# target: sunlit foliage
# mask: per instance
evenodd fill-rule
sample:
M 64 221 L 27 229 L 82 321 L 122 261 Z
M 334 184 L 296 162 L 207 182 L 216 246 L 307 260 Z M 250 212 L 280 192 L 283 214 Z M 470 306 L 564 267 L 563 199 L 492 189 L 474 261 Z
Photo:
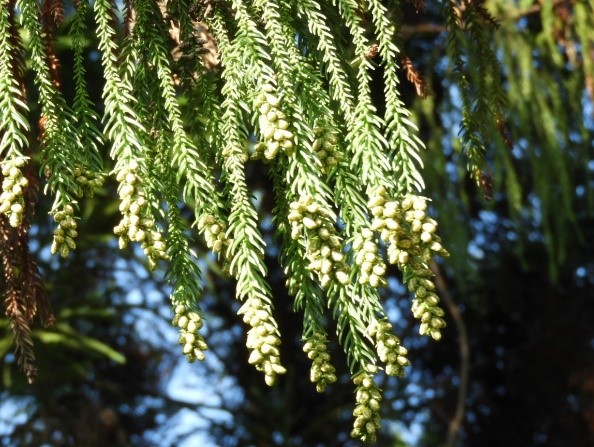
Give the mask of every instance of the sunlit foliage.
M 406 350 L 389 324 L 378 290 L 386 285 L 387 264 L 396 265 L 413 297 L 412 314 L 420 320 L 420 333 L 438 340 L 445 325 L 430 265 L 435 255 L 446 256 L 424 189 L 424 145 L 401 95 L 401 70 L 422 97 L 427 91 L 411 60 L 400 51 L 398 28 L 408 20 L 392 2 L 343 0 L 242 1 L 138 0 L 125 2 L 121 11 L 114 1 L 5 0 L 0 11 L 0 157 L 1 163 L 0 230 L 7 315 L 11 321 L 21 364 L 31 381 L 35 373 L 30 327 L 38 312 L 48 324 L 52 319 L 37 270 L 27 251 L 27 236 L 39 186 L 54 199 L 50 213 L 56 224 L 51 252 L 65 258 L 75 249 L 82 201 L 103 185 L 106 164 L 117 181 L 121 219 L 114 229 L 121 248 L 138 243 L 153 270 L 161 261 L 166 265 L 175 325 L 180 328 L 180 345 L 189 362 L 204 358 L 207 342 L 200 332 L 204 320 L 199 305 L 202 286 L 192 239 L 199 233 L 235 282 L 241 317 L 247 326 L 248 362 L 262 372 L 269 386 L 285 371 L 280 358 L 281 335 L 274 317 L 274 298 L 266 278 L 265 247 L 253 194 L 246 180 L 246 166 L 257 163 L 275 190 L 273 221 L 281 247 L 279 257 L 296 313 L 302 316 L 304 352 L 313 361 L 310 378 L 320 392 L 337 377 L 326 347 L 330 319 L 335 321 L 337 339 L 344 348 L 356 391 L 353 436 L 372 443 L 379 428 L 381 392 L 373 380 L 378 373 L 401 376 L 408 363 Z M 553 50 L 529 55 L 533 45 L 507 47 L 500 55 L 494 41 L 525 27 L 513 19 L 500 28 L 493 16 L 506 3 L 486 5 L 478 1 L 446 2 L 443 8 L 449 38 L 448 55 L 459 94 L 463 164 L 488 201 L 494 197 L 493 168 L 502 172 L 513 209 L 519 210 L 522 200 L 509 152 L 513 145 L 510 129 L 537 108 L 543 124 L 526 137 L 546 141 L 533 156 L 535 184 L 551 176 L 537 171 L 539 157 L 552 157 L 559 184 L 548 196 L 541 184 L 544 233 L 551 247 L 564 251 L 555 231 L 574 218 L 569 194 L 572 186 L 558 148 L 560 135 L 570 135 L 569 124 L 555 115 L 565 102 L 593 96 L 592 4 L 576 2 L 567 21 L 551 7 L 534 10 L 543 17 L 544 30 L 536 45 Z M 581 75 L 568 81 L 584 87 L 567 89 L 567 95 L 550 93 L 553 80 L 534 72 L 533 57 L 551 57 L 552 64 L 582 65 Z M 84 54 L 90 35 L 96 40 L 104 76 L 102 116 L 89 98 Z M 74 53 L 73 79 L 60 79 L 60 65 L 53 45 L 57 27 L 68 27 Z M 384 101 L 381 114 L 370 89 L 374 70 L 383 77 Z M 535 102 L 507 102 L 504 79 L 510 91 L 534 89 Z M 39 144 L 33 144 L 30 111 L 33 102 L 40 107 Z M 60 86 L 66 82 L 75 84 L 74 100 L 69 104 Z M 24 90 L 28 66 L 34 75 L 35 93 Z M 195 225 L 187 229 L 182 211 L 192 209 Z M 110 160 L 101 160 L 100 145 L 108 144 Z M 585 128 L 577 126 L 575 139 L 586 138 Z M 439 165 L 442 154 L 434 154 L 431 165 Z M 40 162 L 38 179 L 32 160 Z M 561 198 L 562 210 L 551 208 Z

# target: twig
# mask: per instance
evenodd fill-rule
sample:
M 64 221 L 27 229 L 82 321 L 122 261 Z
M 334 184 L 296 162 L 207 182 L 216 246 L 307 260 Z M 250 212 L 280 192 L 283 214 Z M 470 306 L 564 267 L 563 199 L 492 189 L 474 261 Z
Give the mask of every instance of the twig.
M 464 420 L 465 409 L 469 383 L 470 355 L 470 349 L 468 335 L 462 315 L 459 309 L 451 296 L 443 274 L 439 265 L 433 260 L 430 267 L 435 275 L 435 281 L 439 294 L 443 299 L 454 322 L 459 335 L 460 369 L 459 368 L 460 385 L 458 389 L 456 409 L 448 428 L 448 435 L 445 447 L 454 447 L 461 427 Z
M 425 34 L 439 34 L 447 31 L 446 27 L 443 23 L 425 22 L 413 24 L 402 24 L 398 29 L 400 36 L 403 40 L 407 40 L 415 36 Z M 496 17 L 498 22 L 511 21 L 516 21 L 527 16 L 538 13 L 542 10 L 543 4 L 539 2 L 524 9 L 517 9 L 506 12 L 503 12 Z M 552 6 L 554 7 L 566 2 L 566 0 L 554 0 Z
M 514 21 L 529 15 L 535 14 L 541 12 L 544 6 L 544 2 L 538 2 L 524 9 L 520 10 L 512 10 L 507 14 L 506 19 Z M 553 8 L 561 4 L 566 2 L 566 0 L 554 0 L 552 6 Z
M 419 23 L 412 25 L 402 24 L 399 29 L 399 32 L 402 39 L 408 39 L 415 35 L 424 34 L 437 34 L 442 33 L 446 31 L 445 25 L 437 23 L 426 22 L 424 23 Z

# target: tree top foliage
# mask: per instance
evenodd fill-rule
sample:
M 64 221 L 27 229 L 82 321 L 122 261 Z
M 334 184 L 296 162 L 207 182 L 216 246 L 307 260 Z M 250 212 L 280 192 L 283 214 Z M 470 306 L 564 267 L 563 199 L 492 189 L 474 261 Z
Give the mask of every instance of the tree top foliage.
M 428 89 L 410 57 L 401 51 L 404 34 L 415 25 L 408 4 L 377 0 L 294 0 L 279 2 L 264 0 L 137 0 L 123 1 L 3 0 L 0 15 L 0 153 L 2 190 L 0 194 L 0 243 L 6 313 L 12 323 L 20 364 L 31 381 L 35 375 L 31 325 L 38 314 L 46 325 L 54 321 L 41 278 L 28 249 L 28 235 L 40 190 L 54 198 L 50 213 L 55 223 L 52 253 L 66 258 L 75 248 L 81 203 L 101 188 L 108 172 L 116 179 L 121 220 L 114 229 L 121 248 L 138 243 L 151 269 L 165 262 L 173 312 L 183 352 L 189 361 L 202 360 L 208 345 L 200 332 L 204 319 L 198 303 L 203 289 L 192 241 L 198 232 L 236 284 L 236 297 L 242 304 L 239 313 L 248 328 L 249 363 L 262 372 L 269 386 L 285 371 L 280 359 L 280 333 L 273 314 L 274 299 L 267 279 L 261 221 L 245 172 L 256 164 L 273 186 L 275 198 L 272 221 L 280 247 L 279 259 L 296 312 L 303 317 L 303 350 L 312 361 L 311 379 L 320 393 L 337 378 L 326 346 L 333 326 L 346 353 L 356 391 L 353 436 L 372 443 L 379 425 L 381 392 L 373 380 L 378 373 L 400 376 L 408 365 L 407 352 L 389 322 L 378 291 L 386 285 L 387 264 L 396 265 L 413 297 L 412 312 L 420 321 L 420 333 L 438 340 L 445 325 L 432 269 L 434 256 L 448 256 L 429 211 L 448 207 L 446 194 L 433 204 L 425 195 L 424 163 L 431 169 L 447 171 L 443 151 L 428 154 L 402 93 L 402 81 L 412 83 L 421 98 Z M 572 195 L 577 181 L 569 177 L 568 163 L 581 163 L 592 152 L 582 106 L 594 97 L 594 7 L 586 1 L 522 2 L 463 0 L 428 5 L 413 0 L 412 7 L 442 14 L 448 41 L 446 55 L 458 108 L 461 163 L 486 200 L 494 200 L 497 190 L 506 190 L 511 217 L 521 220 L 522 204 L 531 197 L 520 188 L 512 150 L 518 145 L 529 160 L 547 243 L 559 259 L 565 250 L 562 232 L 577 219 Z M 56 30 L 66 28 L 74 55 L 72 78 L 63 79 L 56 50 Z M 101 105 L 90 100 L 86 59 L 90 55 L 100 57 L 104 79 Z M 383 97 L 380 105 L 372 92 L 372 76 L 382 76 Z M 543 30 L 538 35 L 529 33 L 532 15 L 539 15 Z M 26 91 L 27 75 L 34 76 L 35 91 Z M 505 43 L 510 35 L 526 35 L 511 46 Z M 519 134 L 515 129 L 528 121 L 534 126 Z M 31 116 L 38 110 L 38 141 Z M 194 224 L 186 226 L 187 211 L 192 210 Z M 73 98 L 63 91 L 72 84 Z M 540 122 L 527 119 L 541 113 Z

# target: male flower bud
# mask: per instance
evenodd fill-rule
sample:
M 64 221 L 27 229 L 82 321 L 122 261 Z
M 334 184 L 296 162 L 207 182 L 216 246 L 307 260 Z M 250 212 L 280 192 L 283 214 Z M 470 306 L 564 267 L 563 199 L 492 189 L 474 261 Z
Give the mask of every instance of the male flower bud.
M 306 342 L 303 348 L 309 358 L 313 360 L 310 372 L 310 380 L 316 384 L 316 390 L 319 392 L 323 392 L 328 384 L 335 382 L 337 380 L 334 367 L 330 362 L 330 356 L 327 351 L 327 340 L 325 334 L 317 332 Z
M 65 204 L 59 210 L 54 212 L 53 215 L 54 220 L 58 225 L 53 234 L 53 241 L 51 249 L 52 254 L 59 253 L 63 258 L 67 257 L 71 250 L 75 250 L 76 246 L 74 239 L 78 234 L 76 230 L 77 224 L 73 216 L 74 214 L 74 210 L 73 206 L 69 204 Z
M 351 436 L 360 439 L 364 442 L 373 443 L 376 439 L 376 434 L 380 425 L 380 418 L 379 413 L 381 397 L 381 393 L 375 384 L 370 373 L 363 371 L 358 374 L 353 380 L 357 386 L 356 393 L 356 400 L 357 404 L 353 413 L 355 419 Z
M 373 231 L 367 228 L 362 230 L 360 235 L 355 238 L 352 247 L 355 253 L 355 262 L 360 268 L 359 284 L 369 284 L 373 287 L 384 286 L 387 284 L 384 276 L 386 268 L 383 260 L 379 254 L 379 249 L 375 241 Z
M 0 213 L 4 214 L 9 218 L 9 223 L 12 227 L 16 227 L 20 226 L 24 217 L 25 202 L 23 195 L 23 190 L 28 184 L 28 180 L 24 176 L 22 170 L 26 163 L 27 157 L 16 157 L 5 160 L 2 164 L 2 175 L 5 177 L 2 183 L 2 189 L 0 195 Z
M 197 224 L 199 231 L 204 233 L 207 245 L 212 251 L 220 256 L 226 247 L 230 244 L 230 241 L 225 234 L 227 229 L 226 224 L 212 214 L 208 214 L 200 217 Z
M 421 319 L 420 332 L 439 340 L 441 336 L 440 331 L 445 325 L 442 318 L 443 312 L 437 305 L 438 300 L 435 294 L 427 292 L 436 289 L 431 279 L 432 273 L 428 266 L 432 256 L 436 254 L 447 257 L 447 253 L 442 246 L 437 232 L 437 222 L 427 216 L 427 198 L 413 195 L 407 195 L 399 201 L 387 196 L 386 188 L 378 188 L 371 193 L 369 204 L 378 208 L 378 204 L 384 201 L 381 214 L 372 208 L 371 210 L 375 217 L 371 228 L 381 230 L 381 239 L 389 245 L 387 249 L 389 262 L 396 265 L 404 274 L 408 287 L 415 295 L 412 308 L 414 317 Z M 399 371 L 398 367 L 391 365 L 388 369 L 393 372 Z
M 191 310 L 183 304 L 178 304 L 174 309 L 174 316 L 172 320 L 172 324 L 178 326 L 180 330 L 179 342 L 182 346 L 182 352 L 187 358 L 190 363 L 196 360 L 204 360 L 204 353 L 208 348 L 202 335 L 198 332 L 202 325 L 202 318 L 200 314 Z
M 270 311 L 270 307 L 264 304 L 260 299 L 249 297 L 239 311 L 243 316 L 243 321 L 249 324 L 252 328 L 248 331 L 246 344 L 250 352 L 249 362 L 254 365 L 256 369 L 264 373 L 265 377 L 265 382 L 269 385 L 273 384 L 277 375 L 285 373 L 285 369 L 280 364 L 280 354 L 276 346 L 280 345 L 280 337 Z
M 294 135 L 290 130 L 290 125 L 285 114 L 280 109 L 282 102 L 282 97 L 274 94 L 276 88 L 271 84 L 265 84 L 262 88 L 263 92 L 257 95 L 254 100 L 255 107 L 259 110 L 260 114 L 258 121 L 261 141 L 254 146 L 254 151 L 253 158 L 263 158 L 266 160 L 273 160 L 282 148 L 287 155 L 291 155 L 294 146 L 293 141 Z
M 313 141 L 312 148 L 316 154 L 320 163 L 320 169 L 323 174 L 325 174 L 338 164 L 338 162 L 342 157 L 338 145 L 338 139 L 335 130 L 331 127 L 317 126 L 314 132 L 316 136 L 315 140 Z

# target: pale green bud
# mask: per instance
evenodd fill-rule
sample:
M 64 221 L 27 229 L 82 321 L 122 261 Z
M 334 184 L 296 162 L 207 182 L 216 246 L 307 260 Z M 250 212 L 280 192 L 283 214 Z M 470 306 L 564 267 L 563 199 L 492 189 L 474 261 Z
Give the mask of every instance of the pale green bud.
M 271 122 L 273 122 L 277 121 L 278 118 L 277 114 L 275 110 L 271 110 L 266 114 L 266 118 Z
M 368 253 L 364 253 L 364 260 L 368 262 L 369 263 L 373 263 L 376 259 L 377 255 L 373 252 L 366 252 Z
M 407 197 L 402 201 L 401 206 L 403 210 L 406 210 L 410 209 L 413 205 L 413 201 L 411 197 Z
M 398 222 L 392 218 L 389 218 L 385 220 L 386 225 L 388 229 L 393 231 L 398 230 L 400 226 Z
M 344 285 L 348 284 L 349 280 L 349 276 L 346 272 L 342 271 L 337 271 L 335 274 L 335 276 L 337 280 L 339 283 Z
M 387 218 L 392 218 L 398 215 L 398 211 L 396 207 L 394 206 L 387 207 L 390 204 L 394 202 L 389 202 L 385 207 L 383 211 L 383 216 Z
M 423 198 L 419 197 L 415 197 L 417 198 L 413 199 L 413 208 L 416 210 L 420 211 L 424 211 L 427 209 L 427 205 L 426 201 Z
M 261 363 L 261 362 L 264 358 L 260 352 L 256 350 L 253 350 L 250 355 L 248 359 L 248 363 L 253 365 Z
M 69 254 L 70 250 L 68 246 L 69 245 L 61 245 L 59 250 L 61 258 L 66 258 Z
M 355 420 L 354 425 L 355 429 L 360 429 L 364 427 L 366 423 L 366 418 L 360 417 L 359 417 Z M 356 431 L 358 433 L 360 433 L 360 431 Z M 353 431 L 354 433 L 355 431 L 355 430 Z
M 279 106 L 280 104 L 280 98 L 271 94 L 266 94 L 266 100 L 271 106 L 275 108 Z
M 320 267 L 321 272 L 325 274 L 329 274 L 332 270 L 332 267 L 333 265 L 331 261 L 327 259 L 324 259 L 321 264 L 321 269 Z
M 304 217 L 303 219 L 303 223 L 305 227 L 311 230 L 319 227 L 319 224 L 315 221 L 309 217 Z
M 384 265 L 382 264 L 376 264 L 373 268 L 372 270 L 375 275 L 382 276 L 385 274 L 386 269 Z
M 334 250 L 334 251 L 331 252 L 331 257 L 334 262 L 342 262 L 344 258 L 344 254 L 342 252 Z
M 413 215 L 414 217 L 414 219 L 421 220 L 425 219 L 426 215 L 424 211 L 420 210 L 415 210 Z
M 380 285 L 381 281 L 381 280 L 377 275 L 373 274 L 372 273 L 369 277 L 369 284 L 373 287 L 377 287 Z
M 378 217 L 382 217 L 384 213 L 384 207 L 382 206 L 376 206 L 371 209 L 371 211 L 373 216 Z
M 22 220 L 22 215 L 20 214 L 14 213 L 10 215 L 9 219 L 9 223 L 11 227 L 15 228 L 19 226 L 21 224 Z
M 124 184 L 120 189 L 120 196 L 126 198 L 124 197 L 128 197 L 132 195 L 134 191 L 134 187 L 132 185 L 128 184 Z
M 76 247 L 76 245 L 73 239 L 69 237 L 66 237 L 65 240 L 66 243 L 69 248 L 69 249 L 74 250 Z
M 270 112 L 271 108 L 271 106 L 269 103 L 265 102 L 260 105 L 259 110 L 262 115 L 266 115 Z
M 189 321 L 189 319 L 185 315 L 180 317 L 177 324 L 180 328 L 185 329 L 186 329 Z
M 431 319 L 430 322 L 431 327 L 438 329 L 445 327 L 446 324 L 445 323 L 443 319 L 437 317 Z
M 271 366 L 272 366 L 272 370 L 277 374 L 284 374 L 286 373 L 286 369 L 282 366 L 280 364 L 272 363 Z

